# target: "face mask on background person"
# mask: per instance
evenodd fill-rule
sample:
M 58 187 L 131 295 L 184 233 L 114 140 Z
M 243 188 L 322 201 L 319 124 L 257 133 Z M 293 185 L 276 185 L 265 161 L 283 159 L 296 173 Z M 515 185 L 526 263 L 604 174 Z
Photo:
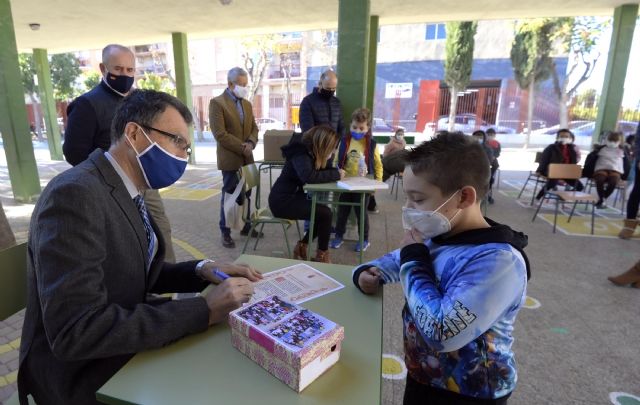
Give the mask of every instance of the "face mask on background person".
M 559 138 L 558 141 L 559 142 L 562 144 L 567 145 L 571 143 L 571 138 L 566 137 L 568 138 Z
M 129 76 L 125 75 L 117 75 L 107 72 L 105 77 L 103 75 L 103 80 L 107 85 L 109 87 L 121 96 L 125 96 L 130 90 L 134 82 L 134 77 Z
M 140 127 L 141 130 L 147 139 L 151 144 L 146 149 L 139 153 L 130 141 L 129 142 L 136 153 L 138 162 L 147 184 L 152 189 L 160 189 L 174 184 L 184 173 L 187 165 L 188 159 L 178 157 L 169 152 L 150 139 L 146 132 Z
M 403 228 L 406 230 L 416 229 L 423 237 L 424 241 L 451 231 L 451 221 L 458 215 L 461 210 L 459 209 L 450 220 L 438 211 L 440 209 L 454 197 L 460 190 L 458 190 L 452 194 L 449 198 L 433 211 L 425 211 L 413 208 L 403 207 L 402 210 L 402 216 Z
M 611 148 L 618 148 L 620 144 L 619 142 L 613 141 L 607 141 L 605 145 Z
M 356 140 L 360 140 L 367 134 L 364 132 L 357 132 L 352 130 L 351 133 L 352 138 Z
M 241 99 L 243 99 L 247 97 L 248 95 L 248 88 L 246 87 L 240 86 L 236 84 L 232 90 L 235 96 Z
M 335 90 L 325 89 L 322 86 L 319 91 L 320 95 L 321 95 L 324 97 L 328 98 L 332 97 L 335 93 Z

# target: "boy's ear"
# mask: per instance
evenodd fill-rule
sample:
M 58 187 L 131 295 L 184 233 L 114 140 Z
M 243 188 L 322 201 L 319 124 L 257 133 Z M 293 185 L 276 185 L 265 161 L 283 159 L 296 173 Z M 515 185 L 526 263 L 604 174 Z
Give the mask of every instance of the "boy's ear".
M 477 193 L 474 187 L 470 186 L 464 186 L 461 190 L 459 194 L 459 202 L 458 209 L 464 209 L 474 205 L 477 201 L 476 202 L 477 197 Z

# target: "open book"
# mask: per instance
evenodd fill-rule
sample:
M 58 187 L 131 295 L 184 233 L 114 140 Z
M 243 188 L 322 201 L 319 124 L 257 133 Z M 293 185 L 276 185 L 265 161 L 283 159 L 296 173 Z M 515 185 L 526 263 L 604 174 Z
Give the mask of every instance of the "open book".
M 366 177 L 359 177 L 347 177 L 337 182 L 337 186 L 344 189 L 349 190 L 384 190 L 389 188 L 388 184 L 383 182 L 371 179 Z

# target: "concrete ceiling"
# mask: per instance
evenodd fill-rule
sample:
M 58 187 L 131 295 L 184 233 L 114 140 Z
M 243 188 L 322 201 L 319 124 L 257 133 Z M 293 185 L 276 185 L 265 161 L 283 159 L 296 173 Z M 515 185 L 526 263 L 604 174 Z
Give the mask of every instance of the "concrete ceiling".
M 37 48 L 47 48 L 50 53 L 101 48 L 106 44 L 115 42 L 130 45 L 170 41 L 170 32 L 186 32 L 190 38 L 243 35 L 261 33 L 299 31 L 336 28 L 337 24 L 338 0 L 232 0 L 230 5 L 224 6 L 217 0 L 113 0 L 101 1 L 79 0 L 10 0 L 18 46 L 21 51 Z M 414 0 L 371 0 L 371 14 L 379 16 L 381 25 L 463 20 L 512 19 L 553 16 L 612 15 L 614 8 L 631 1 L 617 0 Z M 29 23 L 40 23 L 40 30 L 30 30 Z

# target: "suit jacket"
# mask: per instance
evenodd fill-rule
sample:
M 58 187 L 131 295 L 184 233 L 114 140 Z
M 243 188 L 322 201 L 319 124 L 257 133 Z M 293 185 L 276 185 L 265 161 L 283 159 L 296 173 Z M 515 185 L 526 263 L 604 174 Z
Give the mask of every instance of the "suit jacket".
M 28 299 L 22 334 L 18 380 L 21 402 L 30 392 L 38 404 L 94 404 L 96 391 L 137 352 L 162 347 L 186 335 L 207 330 L 209 312 L 205 300 L 200 297 L 176 301 L 151 302 L 147 298 L 147 293 L 200 291 L 207 284 L 194 274 L 196 261 L 174 264 L 164 263 L 164 243 L 160 232 L 154 227 L 159 242 L 158 251 L 147 274 L 147 241 L 142 219 L 126 187 L 102 150 L 96 150 L 81 164 L 55 177 L 42 193 L 32 215 L 28 244 Z
M 253 156 L 246 158 L 242 153 L 242 144 L 250 140 L 254 146 L 257 145 L 258 137 L 258 129 L 253 115 L 251 103 L 245 99 L 241 99 L 244 115 L 244 122 L 242 126 L 237 110 L 235 102 L 225 89 L 221 95 L 210 100 L 209 109 L 209 120 L 214 137 L 217 142 L 217 163 L 218 169 L 228 171 L 238 170 L 243 166 L 254 162 Z

